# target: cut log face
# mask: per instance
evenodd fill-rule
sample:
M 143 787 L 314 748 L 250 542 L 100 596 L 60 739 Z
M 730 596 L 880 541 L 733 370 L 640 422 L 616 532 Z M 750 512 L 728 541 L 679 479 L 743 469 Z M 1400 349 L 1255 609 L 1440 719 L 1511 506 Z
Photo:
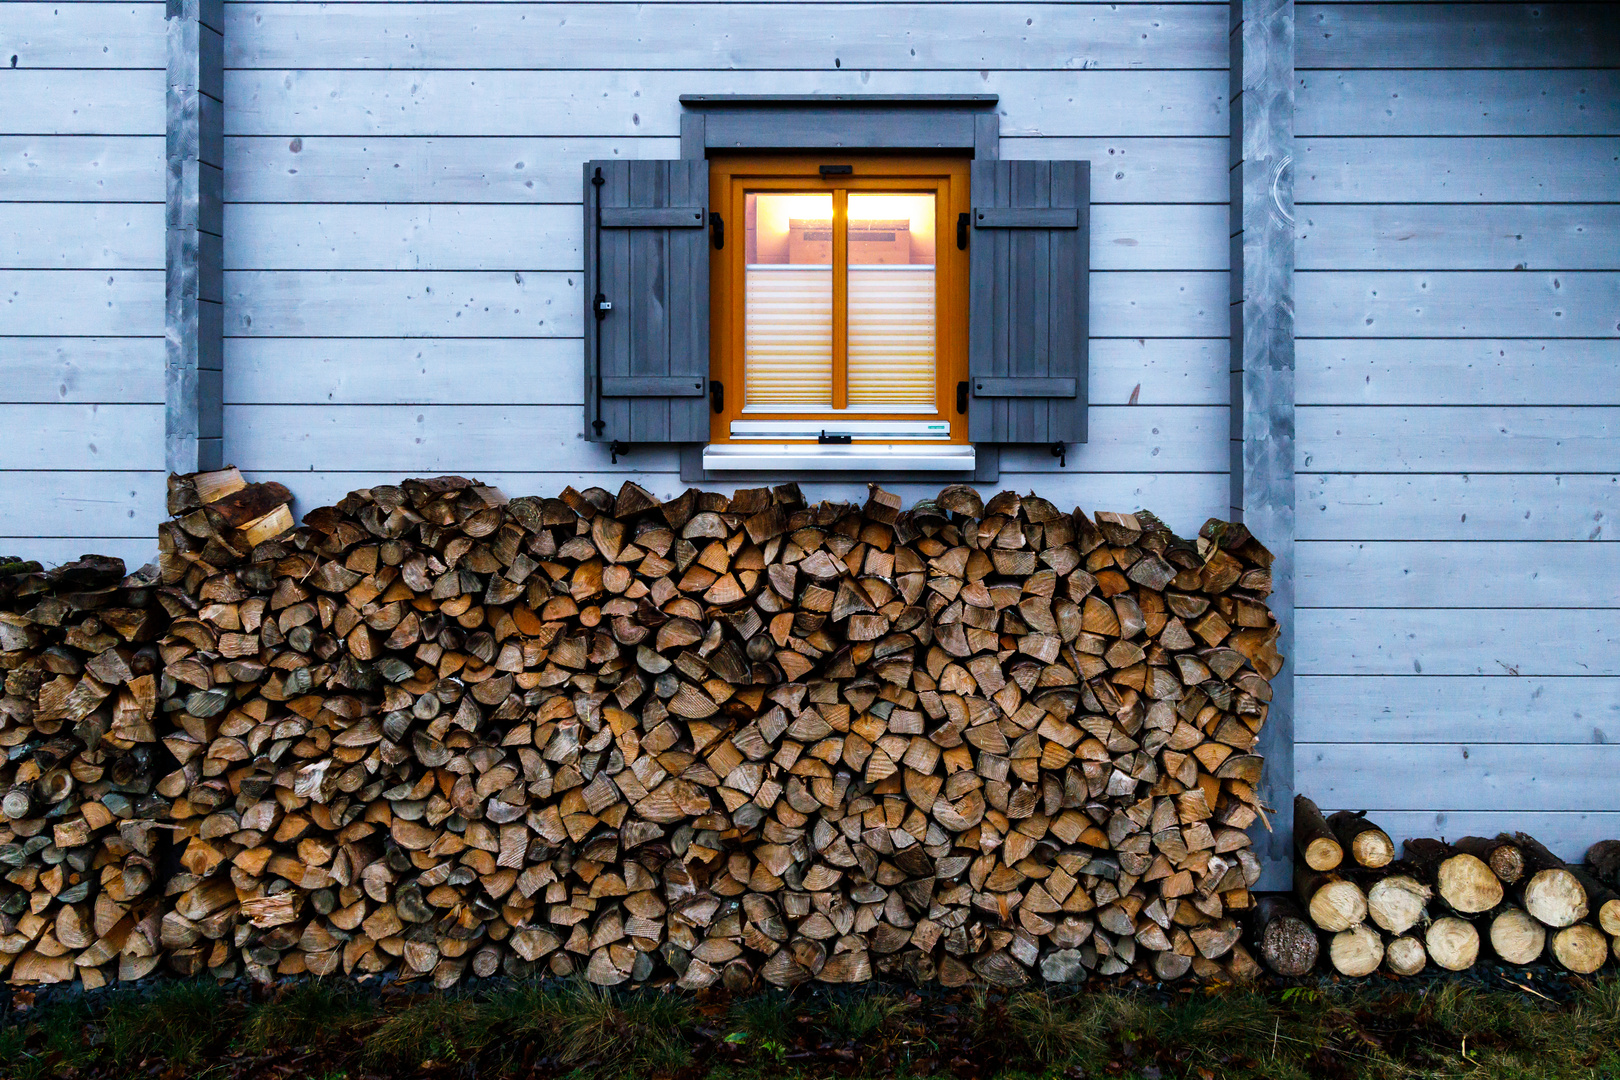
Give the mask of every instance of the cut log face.
M 1510 906 L 1503 909 L 1491 922 L 1489 937 L 1492 949 L 1505 962 L 1520 965 L 1531 963 L 1540 958 L 1545 948 L 1547 932 L 1544 926 L 1519 907 Z
M 1391 973 L 1401 976 L 1407 977 L 1419 974 L 1425 968 L 1428 958 L 1427 951 L 1422 941 L 1412 936 L 1399 936 L 1390 941 L 1385 949 L 1385 963 Z
M 1571 972 L 1584 975 L 1596 972 L 1607 960 L 1609 953 L 1609 941 L 1603 933 L 1589 924 L 1577 923 L 1557 931 L 1552 937 L 1550 951 L 1558 963 Z
M 1403 874 L 1392 874 L 1377 881 L 1368 889 L 1367 900 L 1369 915 L 1378 926 L 1390 934 L 1402 935 L 1420 923 L 1426 915 L 1426 906 L 1432 895 L 1432 890 L 1414 878 Z
M 1294 809 L 1294 833 L 1296 849 L 1300 857 L 1310 869 L 1317 871 L 1332 871 L 1343 861 L 1344 849 L 1317 805 L 1303 794 L 1295 796 Z
M 1446 916 L 1434 921 L 1426 931 L 1424 940 L 1429 956 L 1440 967 L 1453 971 L 1460 971 L 1471 967 L 1478 957 L 1480 942 L 1477 930 L 1469 923 L 1453 916 Z
M 1522 899 L 1526 911 L 1540 922 L 1552 928 L 1568 927 L 1582 919 L 1588 914 L 1586 893 L 1580 882 L 1569 870 L 1559 867 L 1552 867 L 1538 871 L 1530 877 L 1522 892 Z
M 1330 943 L 1329 954 L 1332 965 L 1341 974 L 1352 977 L 1359 977 L 1371 974 L 1384 961 L 1385 947 L 1378 933 L 1364 925 L 1358 925 L 1347 930 L 1335 934 Z
M 1291 978 L 1304 976 L 1313 970 L 1318 958 L 1320 946 L 1318 937 L 1292 902 L 1285 897 L 1273 895 L 1260 898 L 1250 921 L 1261 957 L 1267 967 L 1276 974 Z
M 155 576 L 131 577 L 105 559 L 0 579 L 0 640 L 7 662 L 0 745 L 39 747 L 0 763 L 0 848 L 24 852 L 7 873 L 66 956 L 13 962 L 28 978 L 130 979 L 154 970 L 265 981 L 298 973 L 386 974 L 446 986 L 470 976 L 580 975 L 603 986 L 666 979 L 688 989 L 854 982 L 884 976 L 1013 987 L 1036 977 L 1075 981 L 1090 972 L 1252 979 L 1255 960 L 1236 942 L 1261 869 L 1246 830 L 1260 822 L 1258 741 L 1281 660 L 1268 608 L 1270 554 L 1240 525 L 1211 521 L 1193 541 L 1177 538 L 1151 515 L 1065 513 L 1039 497 L 952 488 L 909 509 L 875 486 L 864 504 L 807 504 L 794 485 L 659 499 L 634 484 L 516 500 L 467 478 L 447 476 L 365 488 L 292 522 L 286 489 L 225 472 L 173 479 Z

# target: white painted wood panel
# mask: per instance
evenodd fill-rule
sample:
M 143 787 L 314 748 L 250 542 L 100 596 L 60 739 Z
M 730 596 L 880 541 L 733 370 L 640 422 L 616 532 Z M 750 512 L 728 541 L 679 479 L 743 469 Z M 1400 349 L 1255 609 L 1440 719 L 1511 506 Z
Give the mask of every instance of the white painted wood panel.
M 1296 266 L 1301 270 L 1411 269 L 1470 270 L 1612 270 L 1620 267 L 1620 205 L 1461 205 L 1323 205 L 1298 207 L 1296 219 Z
M 0 427 L 8 436 L 0 441 L 0 471 L 36 470 L 47 464 L 54 469 L 123 470 L 162 470 L 164 462 L 164 410 L 162 405 L 91 404 L 0 404 Z
M 110 536 L 149 535 L 155 548 L 156 526 L 166 518 L 166 476 L 164 472 L 57 471 L 15 471 L 4 474 L 5 499 L 0 500 L 0 536 L 40 536 L 96 538 Z
M 162 138 L 164 131 L 165 72 L 161 66 L 156 70 L 7 70 L 0 82 L 0 135 L 155 135 Z
M 1300 541 L 1296 548 L 1296 605 L 1301 608 L 1407 607 L 1420 608 L 1620 608 L 1620 545 L 1584 542 L 1400 541 Z
M 1387 407 L 1302 406 L 1296 410 L 1298 464 L 1300 472 L 1392 472 L 1609 473 L 1620 471 L 1620 407 L 1547 408 Z
M 680 94 L 758 93 L 762 84 L 759 73 L 686 71 L 526 72 L 419 72 L 292 70 L 227 71 L 225 78 L 225 131 L 231 135 L 329 135 L 582 136 L 678 136 Z M 779 71 L 766 79 L 773 93 L 952 93 L 999 93 L 1004 103 L 1003 136 L 1226 136 L 1228 75 L 1223 71 L 928 72 Z
M 1298 611 L 1296 626 L 1296 672 L 1301 675 L 1421 675 L 1620 676 L 1620 622 L 1610 610 L 1315 609 Z
M 1340 339 L 1312 338 L 1296 342 L 1296 399 L 1300 404 L 1441 405 L 1620 405 L 1620 380 L 1614 377 L 1620 365 L 1620 346 L 1608 339 Z
M 7 339 L 0 343 L 8 375 L 0 385 L 0 402 L 81 403 L 115 402 L 127 404 L 164 402 L 165 341 L 160 337 L 121 338 L 32 337 Z
M 165 68 L 166 60 L 165 4 L 154 2 L 126 2 L 120 3 L 48 3 L 8 2 L 0 5 L 0 53 L 12 69 L 63 68 Z
M 164 207 L 162 203 L 66 203 L 0 202 L 0 269 L 162 269 L 164 264 Z
M 642 472 L 679 470 L 676 450 L 661 446 L 637 447 L 613 465 L 606 445 L 584 442 L 579 408 L 571 405 L 503 406 L 414 405 L 404 406 L 227 405 L 225 413 L 225 458 L 245 468 L 277 471 L 327 469 L 340 460 L 354 470 L 458 471 L 477 470 Z M 1067 475 L 1091 472 L 1203 472 L 1222 459 L 1228 434 L 1226 408 L 1206 406 L 1095 406 L 1090 413 L 1090 443 L 1069 448 Z M 1058 463 L 1043 448 L 1021 449 L 1003 455 L 1003 467 L 1007 472 L 1059 473 Z
M 507 205 L 395 205 L 232 203 L 225 210 L 224 257 L 227 270 L 296 269 L 423 270 L 489 270 L 510 269 L 578 271 L 582 268 L 583 218 L 579 204 Z M 1131 205 L 1098 206 L 1091 217 L 1091 265 L 1094 270 L 1226 270 L 1228 258 L 1225 205 Z M 116 222 L 100 227 L 70 209 L 33 225 L 19 242 L 36 261 L 48 257 L 54 224 L 71 224 L 62 242 L 70 249 L 61 258 L 91 258 L 90 254 L 75 255 L 104 233 L 116 234 Z M 31 211 L 18 208 L 12 215 L 23 220 Z M 125 217 L 151 216 L 125 210 Z M 0 224 L 6 213 L 0 204 Z
M 89 201 L 130 202 L 162 202 L 165 196 L 163 135 L 143 136 L 66 136 L 36 135 L 0 137 L 0 196 L 6 200 L 46 202 Z
M 1453 840 L 1463 836 L 1494 836 L 1501 832 L 1526 831 L 1564 860 L 1579 861 L 1595 840 L 1620 835 L 1620 812 L 1602 811 L 1588 813 L 1528 810 L 1456 811 L 1391 811 L 1359 804 L 1352 806 L 1326 806 L 1328 812 L 1339 809 L 1374 809 L 1376 822 L 1399 844 L 1410 837 L 1440 837 Z
M 1295 278 L 1297 334 L 1302 337 L 1594 337 L 1613 338 L 1620 334 L 1620 273 L 1596 271 L 1521 272 L 1434 271 L 1300 271 Z
M 1303 540 L 1390 539 L 1431 540 L 1620 541 L 1620 475 L 1568 475 L 1432 474 L 1408 475 L 1370 474 L 1301 474 L 1298 481 L 1297 534 Z
M 160 270 L 21 271 L 0 269 L 0 336 L 20 335 L 161 336 L 164 332 L 164 272 Z
M 1297 71 L 1295 136 L 1459 136 L 1463 135 L 1554 136 L 1620 134 L 1620 70 L 1541 71 L 1530 77 L 1519 71 L 1398 70 L 1394 71 Z
M 1613 16 L 1602 5 L 1557 3 L 1547 4 L 1362 3 L 1297 5 L 1295 17 L 1296 68 L 1515 68 L 1595 67 L 1613 63 Z
M 1620 679 L 1581 677 L 1549 678 L 1515 678 L 1504 674 L 1489 677 L 1407 676 L 1305 676 L 1296 681 L 1295 738 L 1302 743 L 1479 743 L 1602 744 L 1620 741 Z
M 1493 202 L 1599 203 L 1612 201 L 1620 169 L 1620 139 L 1547 137 L 1435 138 L 1418 137 L 1364 138 L 1313 137 L 1296 140 L 1295 207 L 1323 203 L 1448 203 Z
M 226 272 L 225 330 L 230 336 L 497 337 L 579 336 L 581 329 L 580 273 L 519 270 L 504 272 L 233 271 Z M 1092 334 L 1097 337 L 1223 337 L 1227 327 L 1227 275 L 1222 272 L 1101 272 L 1091 275 Z
M 233 404 L 408 404 L 456 401 L 465 404 L 582 404 L 582 342 L 578 339 L 343 339 L 231 338 L 226 343 L 225 396 Z M 1228 393 L 1227 342 L 1208 339 L 1115 339 L 1093 341 L 1090 353 L 1090 400 L 1098 404 L 1139 405 L 1226 405 Z
M 930 5 L 799 3 L 785 19 L 781 7 L 745 4 L 669 3 L 639 5 L 574 3 L 504 3 L 481 7 L 385 3 L 332 5 L 320 9 L 276 3 L 233 3 L 225 6 L 225 65 L 245 69 L 319 68 L 340 69 L 731 69 L 772 71 L 842 68 L 915 72 L 956 69 L 1036 69 L 1225 68 L 1227 13 L 1216 5 L 1172 6 L 1153 4 L 957 4 L 947 31 Z
M 155 559 L 157 555 L 156 539 L 144 537 L 123 538 L 105 537 L 86 538 L 76 537 L 39 537 L 30 533 L 26 536 L 0 537 L 0 553 L 41 561 L 47 568 L 80 558 L 83 554 L 95 554 L 123 559 L 127 571 L 132 571 Z
M 1320 743 L 1295 745 L 1295 787 L 1330 807 L 1354 803 L 1356 808 L 1409 810 L 1532 811 L 1613 811 L 1616 776 L 1620 776 L 1620 744 L 1615 745 L 1387 744 L 1375 747 L 1360 744 Z

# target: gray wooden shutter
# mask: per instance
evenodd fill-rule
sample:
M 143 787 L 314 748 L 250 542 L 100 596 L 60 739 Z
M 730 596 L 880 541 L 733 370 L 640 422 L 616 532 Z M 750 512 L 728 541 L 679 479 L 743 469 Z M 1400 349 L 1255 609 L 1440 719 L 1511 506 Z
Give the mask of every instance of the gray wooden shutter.
M 636 443 L 698 442 L 708 439 L 709 301 L 708 164 L 702 160 L 618 160 L 587 162 L 584 169 L 585 219 L 585 436 L 588 441 Z
M 972 163 L 972 234 L 970 242 L 969 433 L 973 441 L 1005 443 L 1085 442 L 1086 438 L 1089 314 L 1089 162 L 977 160 Z

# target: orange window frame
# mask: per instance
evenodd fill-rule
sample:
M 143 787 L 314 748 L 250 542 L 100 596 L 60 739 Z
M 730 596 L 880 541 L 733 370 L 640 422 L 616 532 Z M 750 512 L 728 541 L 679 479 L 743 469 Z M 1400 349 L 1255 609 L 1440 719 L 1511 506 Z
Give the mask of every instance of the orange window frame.
M 854 193 L 935 194 L 935 344 L 935 414 L 861 411 L 858 420 L 942 420 L 950 422 L 950 443 L 967 443 L 967 416 L 956 409 L 958 384 L 967 381 L 968 252 L 956 246 L 958 217 L 969 213 L 970 160 L 952 157 L 852 156 L 832 153 L 818 156 L 723 156 L 710 159 L 710 202 L 725 224 L 725 246 L 711 249 L 711 377 L 724 385 L 723 408 L 711 411 L 711 442 L 732 442 L 731 422 L 742 418 L 746 392 L 744 381 L 746 278 L 745 196 L 751 192 L 829 193 L 834 201 L 833 293 L 833 408 L 843 407 L 847 385 L 847 194 Z M 776 413 L 775 419 L 826 419 L 827 412 Z M 822 165 L 851 166 L 849 174 L 822 176 Z M 885 442 L 933 441 L 894 439 Z

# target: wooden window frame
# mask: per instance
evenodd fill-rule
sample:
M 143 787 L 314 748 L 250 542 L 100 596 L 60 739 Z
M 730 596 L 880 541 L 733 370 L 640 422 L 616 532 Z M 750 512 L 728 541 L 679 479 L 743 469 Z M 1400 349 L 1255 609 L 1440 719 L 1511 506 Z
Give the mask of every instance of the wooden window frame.
M 845 202 L 838 193 L 933 193 L 935 197 L 936 412 L 932 414 L 864 411 L 849 416 L 863 420 L 945 420 L 951 424 L 947 446 L 968 444 L 968 416 L 957 408 L 958 386 L 968 379 L 969 252 L 956 244 L 959 217 L 971 212 L 970 157 L 828 153 L 814 154 L 710 154 L 710 203 L 724 221 L 725 244 L 710 251 L 711 379 L 723 385 L 723 406 L 711 412 L 710 441 L 714 443 L 750 442 L 732 437 L 731 422 L 743 417 L 746 244 L 744 228 L 744 199 L 749 190 L 833 194 L 835 210 L 833 269 L 834 311 L 834 402 L 841 402 L 847 374 L 847 285 L 847 221 L 839 213 Z M 774 413 L 776 419 L 824 419 L 827 413 Z M 850 166 L 849 174 L 822 176 L 822 165 Z M 941 440 L 884 439 L 873 442 L 941 444 Z M 784 441 L 816 446 L 815 437 Z

